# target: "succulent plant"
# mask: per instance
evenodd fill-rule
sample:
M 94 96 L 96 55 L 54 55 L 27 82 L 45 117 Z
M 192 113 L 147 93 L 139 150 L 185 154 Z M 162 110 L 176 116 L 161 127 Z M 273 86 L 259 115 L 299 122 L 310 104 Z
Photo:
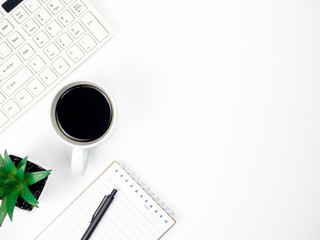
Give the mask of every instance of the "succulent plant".
M 23 158 L 17 166 L 12 162 L 6 150 L 3 158 L 0 153 L 0 196 L 2 199 L 0 210 L 0 228 L 7 214 L 12 222 L 12 218 L 15 205 L 19 196 L 24 200 L 33 206 L 38 208 L 38 202 L 31 192 L 28 187 L 29 186 L 36 183 L 45 178 L 50 174 L 51 170 L 28 173 L 25 173 L 27 161 L 28 157 Z

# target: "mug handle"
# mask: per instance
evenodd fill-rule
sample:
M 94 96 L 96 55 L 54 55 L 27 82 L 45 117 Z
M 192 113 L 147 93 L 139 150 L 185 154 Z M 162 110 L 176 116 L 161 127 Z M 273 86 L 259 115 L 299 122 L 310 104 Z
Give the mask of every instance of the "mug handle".
M 73 148 L 72 152 L 71 167 L 71 171 L 73 175 L 75 175 L 82 176 L 84 173 L 87 167 L 88 157 L 88 149 L 77 148 Z

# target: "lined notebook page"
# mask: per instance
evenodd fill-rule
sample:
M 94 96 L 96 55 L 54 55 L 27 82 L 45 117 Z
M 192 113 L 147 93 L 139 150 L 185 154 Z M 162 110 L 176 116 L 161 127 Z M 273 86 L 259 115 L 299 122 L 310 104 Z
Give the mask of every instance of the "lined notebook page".
M 81 194 L 70 206 L 39 235 L 36 239 L 41 240 L 80 240 L 86 230 L 95 211 L 105 195 L 109 195 L 114 188 L 118 190 L 112 203 L 90 239 L 95 240 L 147 240 L 158 239 L 175 224 L 175 220 L 133 179 L 119 163 L 115 162 L 110 165 L 108 169 Z

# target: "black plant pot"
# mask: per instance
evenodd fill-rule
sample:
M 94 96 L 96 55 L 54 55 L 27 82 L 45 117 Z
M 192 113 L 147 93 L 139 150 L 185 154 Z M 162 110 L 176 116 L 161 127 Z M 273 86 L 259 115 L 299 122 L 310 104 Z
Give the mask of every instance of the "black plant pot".
M 38 200 L 44 188 L 47 181 L 48 177 L 47 177 L 32 185 L 28 186 L 30 190 L 34 197 Z M 15 206 L 23 210 L 30 211 L 32 211 L 34 207 L 22 199 L 20 195 L 15 205 Z M 47 170 L 29 161 L 27 161 L 26 168 L 25 172 L 28 173 L 33 172 L 43 171 Z M 22 159 L 22 158 L 13 155 L 9 155 L 10 158 L 16 167 L 19 164 Z

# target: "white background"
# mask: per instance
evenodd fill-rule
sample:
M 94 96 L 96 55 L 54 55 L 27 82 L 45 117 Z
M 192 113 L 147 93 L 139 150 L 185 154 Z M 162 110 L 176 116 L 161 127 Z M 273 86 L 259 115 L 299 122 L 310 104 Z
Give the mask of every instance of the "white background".
M 316 0 L 197 0 L 163 0 L 159 1 L 141 0 L 92 0 L 93 5 L 97 7 L 114 29 L 116 35 L 98 52 L 65 80 L 83 77 L 91 78 L 102 84 L 113 94 L 118 110 L 118 119 L 113 134 L 102 144 L 90 152 L 90 161 L 85 177 L 72 177 L 69 170 L 70 150 L 57 139 L 51 130 L 49 122 L 49 107 L 53 97 L 59 86 L 0 135 L 1 153 L 6 148 L 10 152 L 26 155 L 54 170 L 38 209 L 31 215 L 15 211 L 13 224 L 7 218 L 0 232 L 0 239 L 32 239 L 86 186 L 106 167 L 114 160 L 125 161 L 176 213 L 177 224 L 163 237 L 167 240 L 223 239 L 320 239 L 320 207 L 320 107 L 320 69 L 320 2 Z

